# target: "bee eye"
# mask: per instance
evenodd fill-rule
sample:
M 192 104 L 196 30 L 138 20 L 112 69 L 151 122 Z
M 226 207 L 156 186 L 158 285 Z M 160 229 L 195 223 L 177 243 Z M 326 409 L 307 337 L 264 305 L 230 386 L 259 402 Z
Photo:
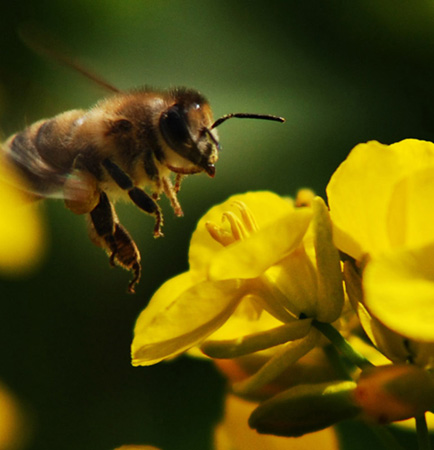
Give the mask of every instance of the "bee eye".
M 179 149 L 186 146 L 191 139 L 191 136 L 188 128 L 188 124 L 186 115 L 179 105 L 175 105 L 162 114 L 159 122 L 159 126 L 164 138 L 171 148 L 175 149 Z

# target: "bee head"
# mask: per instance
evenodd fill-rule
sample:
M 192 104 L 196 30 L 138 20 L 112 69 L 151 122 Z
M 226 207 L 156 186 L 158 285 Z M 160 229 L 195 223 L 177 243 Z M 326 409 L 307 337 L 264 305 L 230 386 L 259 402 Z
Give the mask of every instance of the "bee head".
M 213 122 L 211 109 L 205 98 L 196 91 L 179 88 L 172 91 L 174 102 L 161 116 L 159 122 L 159 127 L 163 137 L 167 144 L 173 151 L 193 164 L 198 169 L 190 169 L 186 168 L 177 170 L 172 166 L 172 170 L 182 173 L 192 173 L 204 171 L 213 178 L 215 172 L 214 165 L 218 158 L 218 151 L 220 147 L 215 129 L 227 120 L 233 118 L 242 118 L 268 120 L 280 122 L 284 122 L 285 118 L 266 114 L 234 113 L 226 114 Z
M 212 125 L 212 115 L 208 103 L 201 98 L 197 98 L 196 101 L 179 101 L 168 108 L 161 116 L 159 122 L 159 127 L 165 141 L 170 148 L 179 155 L 192 163 L 200 171 L 205 171 L 209 176 L 214 176 L 215 172 L 214 165 L 218 158 L 219 145 L 216 132 L 211 132 L 209 127 Z

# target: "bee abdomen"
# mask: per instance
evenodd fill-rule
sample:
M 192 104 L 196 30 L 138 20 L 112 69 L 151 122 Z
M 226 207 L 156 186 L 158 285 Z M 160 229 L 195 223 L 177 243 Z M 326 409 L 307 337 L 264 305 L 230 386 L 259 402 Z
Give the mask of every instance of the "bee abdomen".
M 21 172 L 29 184 L 32 190 L 40 194 L 46 194 L 56 190 L 63 184 L 64 177 L 53 167 L 42 158 L 34 141 L 31 136 L 32 126 L 16 134 L 10 139 L 8 144 L 9 156 L 15 165 Z
M 75 166 L 78 158 L 84 167 L 79 169 L 86 169 L 96 177 L 100 175 L 101 170 L 97 161 L 98 155 L 91 148 L 93 144 L 84 139 L 77 139 L 75 135 L 76 125 L 86 112 L 82 110 L 73 110 L 61 114 L 53 118 L 37 122 L 11 137 L 6 144 L 6 151 L 13 162 L 23 174 L 29 184 L 29 189 L 33 192 L 43 196 L 57 195 L 62 189 L 66 179 Z

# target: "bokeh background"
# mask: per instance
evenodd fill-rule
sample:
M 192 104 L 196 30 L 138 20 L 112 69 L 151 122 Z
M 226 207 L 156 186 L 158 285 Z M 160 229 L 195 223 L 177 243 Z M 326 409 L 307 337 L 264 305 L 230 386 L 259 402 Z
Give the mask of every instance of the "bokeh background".
M 187 269 L 188 242 L 198 219 L 209 207 L 233 194 L 250 190 L 269 189 L 283 195 L 294 195 L 298 188 L 308 186 L 323 196 L 329 177 L 355 144 L 374 139 L 388 144 L 409 137 L 434 140 L 434 2 L 426 0 L 353 0 L 349 3 L 336 0 L 203 1 L 146 0 L 25 0 L 3 3 L 0 9 L 0 130 L 4 137 L 39 119 L 73 108 L 88 108 L 106 93 L 101 88 L 69 69 L 33 53 L 18 39 L 17 28 L 34 24 L 59 39 L 74 57 L 115 85 L 125 89 L 145 84 L 161 87 L 183 85 L 197 88 L 210 99 L 216 117 L 229 112 L 256 112 L 286 116 L 287 124 L 233 119 L 219 129 L 223 149 L 214 180 L 203 175 L 187 178 L 179 195 L 186 217 L 175 219 L 167 201 L 162 202 L 166 220 L 164 239 L 152 239 L 153 220 L 130 205 L 118 205 L 119 216 L 141 249 L 144 273 L 135 297 L 124 293 L 130 275 L 120 269 L 110 269 L 105 254 L 88 241 L 84 219 L 67 211 L 60 200 L 41 204 L 46 230 L 46 253 L 40 265 L 28 276 L 11 278 L 0 274 L 0 379 L 15 393 L 25 411 L 28 434 L 28 450 L 104 450 L 126 443 L 149 443 L 167 450 L 207 450 L 212 448 L 212 428 L 221 416 L 224 381 L 209 363 L 185 358 L 148 368 L 131 368 L 129 350 L 134 322 L 154 291 L 167 279 Z M 346 424 L 340 428 L 348 449 L 378 448 L 374 434 L 360 425 Z M 410 435 L 399 435 L 406 449 L 415 446 Z

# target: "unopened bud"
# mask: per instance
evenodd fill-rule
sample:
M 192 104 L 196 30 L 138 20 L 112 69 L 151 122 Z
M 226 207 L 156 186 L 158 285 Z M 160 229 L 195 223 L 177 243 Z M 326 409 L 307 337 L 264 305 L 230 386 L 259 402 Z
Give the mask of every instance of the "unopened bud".
M 342 420 L 353 418 L 359 414 L 360 408 L 353 402 L 353 394 L 356 384 L 351 381 L 339 381 L 341 382 L 324 383 L 312 385 L 300 385 L 281 393 L 259 405 L 253 412 L 249 419 L 249 425 L 260 433 L 272 434 L 281 436 L 294 437 L 326 428 Z
M 403 364 L 399 365 L 392 365 L 370 368 L 362 372 L 354 393 L 354 400 L 361 408 L 365 417 L 378 423 L 383 424 L 406 419 L 420 415 L 434 407 L 434 379 L 428 372 L 416 366 Z
M 298 207 L 308 207 L 312 206 L 312 203 L 315 197 L 315 193 L 311 189 L 305 188 L 298 190 L 295 201 L 295 206 Z

